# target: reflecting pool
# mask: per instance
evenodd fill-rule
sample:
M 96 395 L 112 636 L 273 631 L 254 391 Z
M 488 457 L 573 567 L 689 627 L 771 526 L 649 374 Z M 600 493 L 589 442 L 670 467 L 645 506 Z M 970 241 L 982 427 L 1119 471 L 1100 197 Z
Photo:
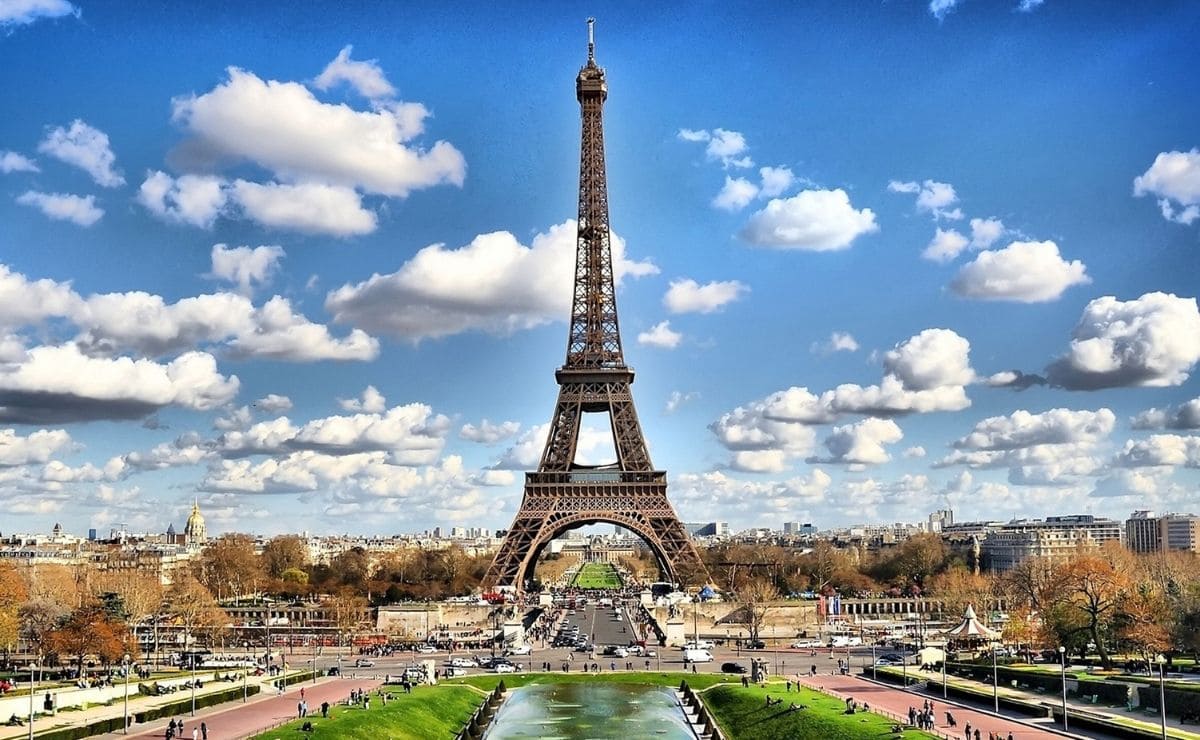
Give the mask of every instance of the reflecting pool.
M 512 690 L 485 736 L 486 740 L 507 740 L 511 738 L 537 738 L 547 740 L 585 740 L 659 738 L 666 740 L 695 740 L 671 688 L 609 683 L 551 683 L 526 686 Z

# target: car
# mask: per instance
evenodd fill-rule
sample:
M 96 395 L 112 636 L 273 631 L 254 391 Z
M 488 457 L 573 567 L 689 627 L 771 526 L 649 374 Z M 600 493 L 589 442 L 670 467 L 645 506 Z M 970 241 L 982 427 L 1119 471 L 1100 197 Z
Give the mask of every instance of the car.
M 371 660 L 363 658 L 359 658 L 354 662 L 354 667 L 359 668 L 370 668 L 375 666 L 375 662 Z
M 712 642 L 707 640 L 700 639 L 685 644 L 682 649 L 685 650 L 711 650 L 714 646 Z
M 402 676 L 412 682 L 425 682 L 425 673 L 423 669 L 419 667 L 407 667 Z
M 726 662 L 721 665 L 721 673 L 742 674 L 746 673 L 746 668 L 742 664 L 731 662 Z
M 432 645 L 424 644 L 416 647 L 415 650 L 417 653 L 426 654 L 430 654 L 438 652 L 436 647 Z
M 454 658 L 449 662 L 450 666 L 458 668 L 466 668 L 475 667 L 479 664 L 474 660 L 469 658 Z
M 708 650 L 700 649 L 688 649 L 684 651 L 684 661 L 692 663 L 713 662 L 713 656 Z
M 510 648 L 505 651 L 505 655 L 530 655 L 532 650 L 531 646 L 527 644 L 519 645 Z
M 444 669 L 443 674 L 446 677 L 457 677 L 467 675 L 467 670 L 463 667 L 452 666 Z
M 766 643 L 761 640 L 755 640 L 751 641 L 749 640 L 743 643 L 743 647 L 746 649 L 757 650 L 766 649 Z
M 493 666 L 492 670 L 496 673 L 515 673 L 517 669 L 513 665 L 506 663 L 498 663 Z
M 789 646 L 794 649 L 812 649 L 825 647 L 819 639 L 811 638 L 798 640 Z

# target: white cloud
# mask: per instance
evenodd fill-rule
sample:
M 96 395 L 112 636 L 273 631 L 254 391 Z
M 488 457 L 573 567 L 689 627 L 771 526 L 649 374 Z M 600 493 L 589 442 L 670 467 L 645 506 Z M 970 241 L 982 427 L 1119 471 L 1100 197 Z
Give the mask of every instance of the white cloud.
M 902 182 L 893 180 L 889 182 L 887 188 L 890 192 L 915 194 L 917 211 L 929 213 L 936 219 L 943 218 L 954 220 L 964 218 L 959 208 L 949 209 L 960 200 L 951 184 L 930 180 L 926 180 L 920 183 L 914 181 Z
M 884 358 L 884 367 L 887 374 L 896 376 L 907 389 L 922 391 L 945 387 L 963 386 L 973 381 L 975 376 L 969 364 L 969 341 L 949 329 L 926 329 L 887 352 Z
M 184 149 L 190 154 L 214 162 L 225 160 L 248 160 L 269 170 L 286 183 L 306 181 L 401 198 L 413 191 L 445 183 L 461 185 L 465 177 L 466 164 L 460 152 L 446 141 L 439 141 L 426 151 L 408 144 L 423 131 L 423 121 L 430 113 L 420 104 L 398 103 L 378 106 L 368 112 L 318 101 L 307 88 L 296 82 L 264 81 L 252 73 L 231 66 L 228 80 L 206 93 L 173 100 L 173 117 L 193 138 Z
M 841 189 L 831 190 L 806 190 L 790 198 L 770 200 L 765 207 L 752 215 L 739 236 L 750 244 L 788 249 L 792 248 L 816 251 L 847 249 L 858 236 L 878 231 L 874 213 L 869 209 L 856 210 L 851 204 L 848 195 Z
M 58 126 L 49 132 L 38 146 L 39 151 L 67 163 L 78 167 L 88 173 L 97 184 L 103 187 L 115 187 L 125 184 L 125 179 L 114 169 L 115 156 L 111 149 L 108 136 L 103 132 L 89 125 L 80 119 L 75 119 L 68 130 Z
M 327 90 L 341 82 L 346 82 L 361 95 L 369 99 L 393 98 L 396 91 L 388 81 L 376 60 L 357 61 L 349 59 L 353 46 L 347 44 L 314 81 L 314 86 L 321 90 Z
M 465 440 L 490 445 L 513 437 L 520 432 L 520 424 L 515 421 L 505 421 L 498 424 L 494 424 L 485 418 L 478 426 L 469 423 L 462 426 L 459 432 L 459 437 Z
M 272 182 L 263 184 L 237 179 L 230 187 L 230 198 L 238 204 L 245 216 L 267 227 L 293 230 L 309 234 L 321 234 L 344 237 L 366 234 L 374 231 L 378 225 L 375 212 L 363 207 L 361 197 L 353 188 L 316 183 L 284 184 Z
M 572 219 L 533 237 L 530 246 L 524 246 L 509 231 L 478 235 L 466 246 L 452 250 L 439 243 L 422 249 L 394 273 L 374 276 L 355 285 L 347 284 L 327 294 L 325 306 L 337 321 L 413 340 L 439 337 L 475 330 L 504 334 L 568 318 L 570 311 L 570 286 L 575 263 L 577 227 Z M 614 277 L 618 285 L 626 274 L 636 277 L 659 272 L 652 263 L 627 260 L 624 241 L 614 234 L 611 243 Z
M 41 172 L 35 161 L 16 152 L 10 151 L 4 151 L 0 153 L 0 172 L 7 174 L 14 172 Z
M 929 11 L 938 21 L 942 21 L 944 17 L 955 9 L 960 0 L 930 0 L 929 5 Z
M 726 176 L 724 185 L 711 204 L 716 208 L 731 211 L 740 210 L 750 203 L 759 193 L 759 188 L 744 178 L 733 178 Z
M 331 335 L 327 326 L 315 323 L 294 312 L 289 301 L 279 296 L 275 296 L 254 312 L 255 324 L 251 331 L 239 334 L 227 343 L 233 356 L 273 359 L 298 362 L 308 362 L 321 360 L 362 361 L 374 360 L 379 355 L 379 341 L 359 329 L 353 329 L 347 336 L 340 338 Z
M 1200 430 L 1200 398 L 1194 398 L 1176 407 L 1152 408 L 1137 415 L 1131 420 L 1131 426 L 1135 429 L 1157 429 Z
M 17 197 L 17 203 L 38 208 L 47 217 L 57 220 L 64 220 L 86 227 L 93 225 L 104 215 L 105 211 L 95 205 L 95 198 L 91 195 L 83 197 L 71 194 L 46 193 L 30 190 Z
M 289 397 L 277 394 L 268 394 L 268 395 L 255 401 L 253 405 L 267 413 L 277 413 L 289 410 L 293 407 L 293 403 Z
M 721 162 L 724 167 L 748 168 L 754 164 L 746 152 L 748 148 L 744 136 L 739 132 L 717 128 L 710 131 L 702 130 L 680 129 L 678 133 L 678 138 L 685 141 L 694 142 L 707 142 L 706 155 L 709 160 Z
M 279 262 L 286 254 L 281 246 L 260 246 L 252 248 L 245 246 L 230 248 L 223 244 L 214 244 L 211 254 L 212 269 L 211 276 L 234 283 L 243 294 L 249 294 L 255 285 L 261 286 L 267 284 L 277 270 Z
M 782 166 L 778 167 L 763 167 L 759 169 L 761 181 L 759 188 L 759 196 L 767 198 L 779 196 L 791 187 L 795 182 L 795 177 L 790 168 Z
M 78 17 L 80 13 L 80 9 L 65 0 L 0 0 L 0 27 L 26 25 L 32 23 L 41 18 L 56 18 L 71 15 Z
M 1121 467 L 1178 466 L 1193 468 L 1200 467 L 1200 436 L 1187 436 L 1162 434 L 1151 436 L 1142 440 L 1129 440 L 1114 458 L 1114 464 Z
M 0 429 L 0 467 L 10 467 L 21 466 L 33 463 L 45 463 L 53 455 L 72 443 L 70 435 L 64 430 L 39 430 L 24 437 L 17 435 L 15 429 Z
M 1007 232 L 1002 221 L 994 218 L 984 219 L 972 218 L 969 223 L 971 230 L 971 248 L 976 250 L 988 248 Z
M 1044 3 L 1044 0 L 1020 0 L 1017 6 L 1017 10 L 1020 12 L 1031 12 Z
M 1077 260 L 1068 262 L 1061 257 L 1057 245 L 1052 241 L 1037 242 L 1014 242 L 1002 250 L 981 252 L 975 260 L 963 266 L 951 284 L 951 289 L 960 296 L 983 300 L 1004 300 L 1028 303 L 1055 300 L 1070 286 L 1091 283 L 1084 264 Z
M 188 352 L 163 365 L 146 359 L 87 357 L 73 343 L 59 346 L 42 346 L 28 350 L 22 362 L 0 366 L 0 419 L 20 423 L 38 423 L 120 418 L 139 418 L 159 408 L 170 405 L 201 411 L 216 408 L 228 402 L 235 396 L 239 386 L 236 376 L 224 377 L 218 373 L 215 359 L 207 353 Z
M 530 427 L 515 440 L 512 446 L 505 450 L 493 468 L 499 470 L 530 470 L 538 465 L 545 447 L 549 431 L 549 423 Z M 582 464 L 589 464 L 589 455 L 609 454 L 613 445 L 612 432 L 581 424 L 577 444 L 576 461 Z
M 218 430 L 224 431 L 239 430 L 243 430 L 250 426 L 253 420 L 253 416 L 248 405 L 235 408 L 226 409 L 226 416 L 219 417 L 214 420 L 213 427 Z
M 1140 507 L 1149 498 L 1155 497 L 1159 492 L 1161 475 L 1158 468 L 1141 468 L 1137 469 L 1120 469 L 1114 470 L 1107 476 L 1097 481 L 1090 495 L 1094 497 L 1108 498 L 1113 497 L 1136 497 L 1137 503 L 1133 505 Z
M 671 329 L 669 320 L 664 320 L 644 332 L 640 332 L 637 336 L 637 342 L 642 345 L 656 347 L 664 349 L 673 349 L 679 346 L 683 338 L 682 334 Z
M 1022 409 L 1007 416 L 990 417 L 977 423 L 971 433 L 953 443 L 953 447 L 959 449 L 997 451 L 1049 444 L 1064 444 L 1095 443 L 1107 438 L 1114 428 L 1116 416 L 1110 409 L 1104 408 L 1094 411 L 1058 408 L 1035 414 Z
M 148 172 L 138 192 L 137 199 L 144 207 L 163 220 L 206 228 L 210 227 L 221 213 L 228 200 L 227 186 L 223 179 L 215 176 L 186 174 L 176 179 L 161 171 Z
M 933 238 L 921 255 L 924 259 L 944 264 L 955 259 L 968 245 L 968 240 L 963 234 L 953 229 L 944 230 L 938 227 Z
M 892 420 L 869 417 L 853 424 L 833 427 L 829 436 L 823 441 L 830 454 L 829 458 L 810 458 L 808 462 L 855 465 L 871 465 L 887 463 L 891 458 L 883 446 L 899 442 L 904 436 L 899 426 Z
M 904 458 L 914 459 L 923 458 L 925 457 L 927 453 L 924 447 L 917 445 L 905 449 L 902 454 Z
M 1173 151 L 1159 153 L 1148 170 L 1134 180 L 1134 195 L 1139 197 L 1148 194 L 1158 196 L 1163 218 L 1183 224 L 1190 224 L 1200 218 L 1200 150 L 1194 148 L 1187 152 Z
M 833 331 L 826 342 L 820 343 L 815 341 L 810 347 L 810 351 L 815 354 L 830 354 L 841 351 L 850 352 L 855 352 L 859 350 L 860 346 L 856 339 L 850 334 L 846 332 Z
M 6 265 L 0 264 L 0 326 L 17 327 L 40 322 L 49 317 L 65 316 L 75 311 L 82 303 L 81 299 L 71 288 L 70 283 L 61 283 L 47 279 L 31 281 L 22 274 L 14 272 Z M 11 336 L 5 336 L 5 354 L 10 359 L 15 347 L 9 345 L 14 340 Z M 19 345 L 21 358 L 23 356 L 23 345 Z
M 1173 386 L 1182 384 L 1200 358 L 1200 314 L 1196 299 L 1155 292 L 1130 301 L 1120 301 L 1110 295 L 1092 300 L 1085 308 L 1074 330 L 1068 351 L 1047 368 L 1050 382 L 1072 390 L 1094 390 L 1103 388 L 1133 386 Z
M 694 280 L 685 278 L 671 281 L 668 289 L 663 298 L 663 305 L 673 314 L 692 313 L 711 313 L 717 311 L 727 304 L 736 300 L 744 293 L 749 291 L 748 287 L 739 281 L 710 281 L 702 286 Z
M 663 413 L 672 414 L 685 404 L 697 399 L 701 395 L 697 392 L 682 392 L 677 390 L 671 392 L 665 405 Z
M 383 412 L 386 408 L 386 398 L 372 385 L 368 385 L 364 390 L 360 398 L 348 399 L 338 399 L 339 406 L 346 411 L 371 413 L 375 414 Z
M 707 130 L 695 130 L 683 128 L 679 130 L 677 135 L 680 140 L 692 142 L 705 142 L 709 141 L 711 137 Z

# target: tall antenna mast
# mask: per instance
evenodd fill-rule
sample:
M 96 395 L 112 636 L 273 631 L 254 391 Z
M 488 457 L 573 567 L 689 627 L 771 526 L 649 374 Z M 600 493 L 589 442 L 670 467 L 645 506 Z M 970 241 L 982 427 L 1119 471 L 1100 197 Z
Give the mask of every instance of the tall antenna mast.
M 594 63 L 594 28 L 595 18 L 590 16 L 587 20 L 588 28 L 588 63 Z

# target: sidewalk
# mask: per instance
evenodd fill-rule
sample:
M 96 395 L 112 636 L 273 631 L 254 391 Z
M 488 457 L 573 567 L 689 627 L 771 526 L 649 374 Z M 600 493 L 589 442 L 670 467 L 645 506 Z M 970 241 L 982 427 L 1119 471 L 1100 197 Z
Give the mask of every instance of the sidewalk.
M 800 675 L 796 680 L 802 685 L 820 690 L 842 698 L 852 698 L 857 701 L 867 703 L 873 711 L 878 708 L 896 716 L 907 717 L 909 707 L 920 709 L 927 696 L 906 692 L 900 689 L 881 685 L 850 675 L 825 675 L 816 676 Z M 935 730 L 942 735 L 958 738 L 963 736 L 967 724 L 979 729 L 984 737 L 989 732 L 999 732 L 1003 738 L 1011 732 L 1015 738 L 1022 740 L 1060 740 L 1062 734 L 989 713 L 953 704 L 945 703 L 934 697 L 935 711 Z M 950 728 L 946 721 L 946 710 L 951 712 L 956 721 L 956 727 Z
M 1161 726 L 1160 714 L 1155 713 L 1149 716 L 1140 710 L 1132 712 L 1124 711 L 1105 705 L 1095 705 L 1068 698 L 1067 707 L 1068 715 L 1094 715 L 1107 717 L 1117 722 L 1136 723 L 1151 731 L 1158 731 Z M 1061 709 L 1062 695 L 1047 693 L 1041 694 L 1012 688 L 1001 683 L 997 692 L 1000 697 L 1019 699 L 1036 703 L 1049 703 L 1054 705 L 1056 709 Z M 991 684 L 950 675 L 946 679 L 949 687 L 959 686 L 985 692 L 990 696 L 992 689 Z M 1200 737 L 1192 728 L 1182 726 L 1178 719 L 1168 715 L 1166 725 L 1172 736 L 1178 734 L 1183 737 Z M 921 671 L 914 667 L 909 667 L 909 674 L 918 680 L 931 680 L 941 683 L 941 672 Z

